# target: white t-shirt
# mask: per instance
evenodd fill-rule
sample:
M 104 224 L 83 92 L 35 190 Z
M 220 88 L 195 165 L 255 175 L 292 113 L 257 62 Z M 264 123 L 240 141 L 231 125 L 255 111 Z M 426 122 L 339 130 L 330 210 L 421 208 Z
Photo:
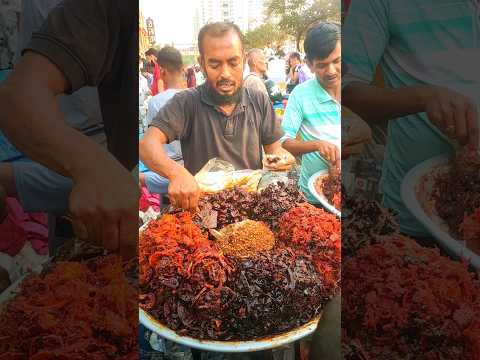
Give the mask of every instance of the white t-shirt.
M 149 88 L 147 79 L 140 73 L 139 74 L 139 103 L 143 103 L 147 98 L 150 93 L 150 89 Z
M 176 89 L 168 89 L 164 91 L 159 93 L 150 99 L 148 103 L 148 108 L 147 112 L 145 128 L 147 128 L 162 107 L 177 93 L 182 90 Z M 180 141 L 176 140 L 164 145 L 164 149 L 169 157 L 174 160 L 177 161 L 182 159 L 182 155 L 181 150 Z

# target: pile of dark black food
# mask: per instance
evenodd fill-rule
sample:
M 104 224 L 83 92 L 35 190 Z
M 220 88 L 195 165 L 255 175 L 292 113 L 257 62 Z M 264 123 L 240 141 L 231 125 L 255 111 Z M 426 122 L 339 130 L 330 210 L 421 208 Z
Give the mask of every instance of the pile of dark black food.
M 209 194 L 201 198 L 199 204 L 200 211 L 194 219 L 195 223 L 204 228 L 222 228 L 225 226 L 248 219 L 252 217 L 252 210 L 257 200 L 257 194 L 254 192 L 249 192 L 242 188 L 234 187 L 234 188 L 223 190 L 216 193 Z
M 382 207 L 378 202 L 355 196 L 348 196 L 345 191 L 342 191 L 342 206 L 343 210 L 342 217 L 342 257 L 344 260 L 352 255 L 359 249 L 363 247 L 377 242 L 378 236 L 389 235 L 399 233 L 399 225 L 394 211 L 390 209 Z
M 307 202 L 303 194 L 299 191 L 298 186 L 292 181 L 286 183 L 282 182 L 268 185 L 261 193 L 252 212 L 252 220 L 262 221 L 268 224 L 273 231 L 278 230 L 278 219 L 286 212 L 299 204 Z
M 253 259 L 237 263 L 235 275 L 226 283 L 235 294 L 233 300 L 225 313 L 225 318 L 228 323 L 228 333 L 237 334 L 243 339 L 251 339 L 285 332 L 302 325 L 319 315 L 322 307 L 331 296 L 328 292 L 330 290 L 316 271 L 312 260 L 305 256 L 296 255 L 292 249 L 285 247 L 272 250 Z

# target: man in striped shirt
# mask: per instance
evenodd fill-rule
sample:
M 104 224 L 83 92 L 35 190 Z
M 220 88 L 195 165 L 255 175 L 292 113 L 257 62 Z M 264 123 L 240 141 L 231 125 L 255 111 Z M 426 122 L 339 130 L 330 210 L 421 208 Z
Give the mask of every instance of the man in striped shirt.
M 479 127 L 477 109 L 480 99 L 480 76 L 478 70 L 480 59 L 480 10 L 477 0 L 447 0 L 435 1 L 407 0 L 403 1 L 385 0 L 354 0 L 349 9 L 343 31 L 343 59 L 348 69 L 343 79 L 343 103 L 363 118 L 371 122 L 388 121 L 388 138 L 383 168 L 382 183 L 385 205 L 398 211 L 402 232 L 419 239 L 430 235 L 406 208 L 401 198 L 400 190 L 402 181 L 409 170 L 425 160 L 443 153 L 451 153 L 453 149 L 450 139 L 455 139 L 461 145 L 469 146 L 473 152 L 479 148 Z M 372 83 L 378 64 L 382 70 L 386 88 L 375 87 Z
M 315 204 L 319 202 L 308 189 L 308 180 L 315 172 L 332 167 L 340 167 L 341 107 L 340 103 L 341 81 L 341 57 L 340 26 L 332 23 L 322 23 L 310 29 L 305 40 L 304 45 L 308 64 L 315 76 L 315 77 L 295 87 L 290 96 L 282 124 L 285 134 L 282 139 L 283 147 L 295 156 L 302 156 L 302 165 L 300 177 L 300 189 L 307 195 L 308 201 Z M 300 140 L 296 139 L 297 133 L 300 133 Z

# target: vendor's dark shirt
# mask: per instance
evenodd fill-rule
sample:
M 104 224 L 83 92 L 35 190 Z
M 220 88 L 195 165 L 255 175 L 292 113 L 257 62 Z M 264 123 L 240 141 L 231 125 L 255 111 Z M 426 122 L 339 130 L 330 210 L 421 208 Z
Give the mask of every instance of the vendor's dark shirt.
M 208 84 L 204 83 L 197 88 L 185 90 L 177 94 L 161 109 L 150 125 L 159 128 L 167 137 L 169 142 L 180 139 L 185 167 L 193 174 L 197 173 L 207 161 L 215 157 L 230 162 L 237 169 L 262 169 L 262 145 L 269 145 L 280 139 L 284 132 L 275 120 L 275 114 L 267 94 L 244 87 L 241 92 L 240 101 L 231 115 L 227 116 L 215 106 L 207 89 Z
M 70 85 L 69 94 L 85 86 L 97 86 L 109 150 L 127 169 L 132 169 L 138 162 L 138 23 L 137 19 L 138 1 L 130 0 L 65 0 L 53 10 L 40 30 L 32 35 L 32 40 L 24 51 L 33 51 L 46 57 L 62 71 Z

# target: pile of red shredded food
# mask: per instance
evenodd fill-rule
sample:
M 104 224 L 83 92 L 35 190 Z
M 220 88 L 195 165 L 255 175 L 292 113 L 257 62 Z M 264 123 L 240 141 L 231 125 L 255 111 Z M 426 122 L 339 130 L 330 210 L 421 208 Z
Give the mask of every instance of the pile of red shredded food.
M 320 258 L 314 260 L 310 254 L 301 254 L 285 247 L 278 247 L 245 259 L 231 258 L 222 254 L 215 247 L 193 222 L 190 213 L 166 214 L 149 224 L 140 236 L 140 306 L 159 321 L 178 333 L 200 339 L 223 340 L 252 340 L 295 328 L 318 315 L 325 301 L 334 294 L 327 278 L 317 271 Z
M 19 292 L 2 307 L 0 322 L 0 359 L 18 360 L 23 359 L 67 359 L 71 360 L 96 359 L 100 360 L 111 359 L 138 359 L 138 308 L 137 291 L 126 279 L 121 260 L 116 256 L 99 257 L 83 262 L 61 262 L 54 264 L 52 269 L 41 275 L 34 274 L 27 277 L 20 286 Z
M 478 164 L 475 169 L 470 169 L 463 163 L 467 162 L 459 156 L 449 172 L 443 176 L 438 176 L 435 180 L 433 198 L 435 209 L 441 219 L 447 223 L 451 232 L 457 239 L 467 241 L 466 237 L 470 238 L 471 242 L 472 235 L 468 230 L 474 227 L 476 221 L 477 230 L 480 226 L 480 220 L 474 214 L 480 207 L 480 169 Z M 480 235 L 477 235 L 477 247 L 480 246 Z M 467 233 L 464 232 L 465 227 L 464 222 L 467 222 Z
M 210 244 L 207 237 L 202 234 L 200 228 L 193 223 L 190 213 L 183 212 L 176 214 L 166 214 L 159 220 L 150 222 L 140 237 L 139 250 L 139 266 L 140 306 L 164 323 L 181 334 L 197 335 L 201 338 L 215 337 L 221 330 L 221 322 L 216 317 L 226 305 L 225 301 L 231 297 L 232 291 L 224 286 L 229 273 L 233 272 L 233 268 L 226 258 Z
M 342 201 L 341 200 L 341 180 L 339 175 L 333 175 L 329 174 L 328 176 L 321 178 L 317 179 L 315 184 L 315 188 L 318 194 L 323 194 L 330 204 L 332 204 L 336 209 L 341 210 Z
M 441 256 L 438 250 L 422 247 L 410 239 L 400 235 L 385 236 L 380 243 L 364 247 L 356 252 L 354 256 L 346 260 L 343 266 L 342 313 L 343 348 L 345 359 L 417 359 L 421 360 L 440 359 L 480 360 L 480 284 L 476 275 L 468 271 L 467 265 Z
M 303 204 L 288 211 L 281 217 L 279 222 L 280 226 L 279 237 L 282 242 L 288 246 L 292 246 L 302 253 L 311 255 L 318 271 L 322 276 L 325 282 L 329 287 L 332 293 L 336 291 L 340 281 L 341 265 L 341 227 L 339 219 L 334 215 L 317 208 L 309 204 Z

